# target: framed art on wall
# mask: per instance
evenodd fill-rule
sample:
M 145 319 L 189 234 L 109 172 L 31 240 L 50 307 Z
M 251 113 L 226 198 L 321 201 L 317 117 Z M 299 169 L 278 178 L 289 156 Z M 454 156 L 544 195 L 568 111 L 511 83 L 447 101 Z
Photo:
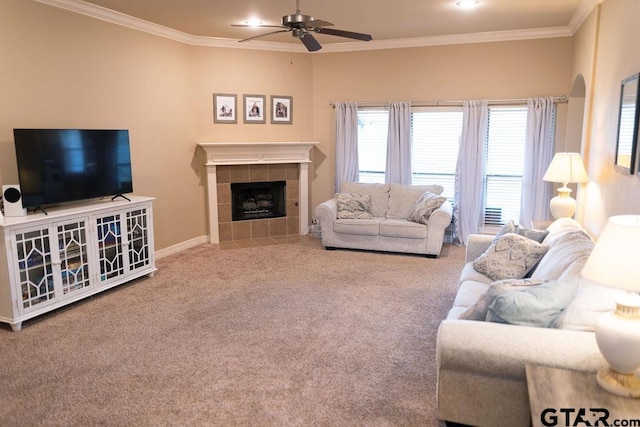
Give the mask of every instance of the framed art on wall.
M 271 95 L 271 124 L 292 124 L 293 101 L 291 96 L 277 96 Z
M 214 123 L 237 123 L 237 117 L 236 113 L 237 109 L 237 96 L 234 94 L 214 94 Z
M 244 109 L 244 123 L 256 123 L 263 124 L 266 122 L 265 117 L 265 95 L 243 95 Z

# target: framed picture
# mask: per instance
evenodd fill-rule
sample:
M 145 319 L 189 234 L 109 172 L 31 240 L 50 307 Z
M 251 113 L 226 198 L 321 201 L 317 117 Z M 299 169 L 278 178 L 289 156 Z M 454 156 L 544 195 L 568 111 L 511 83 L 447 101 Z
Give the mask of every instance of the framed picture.
M 214 94 L 214 123 L 237 123 L 237 117 L 236 113 L 237 109 L 237 96 L 233 94 Z
M 244 107 L 244 123 L 256 123 L 263 124 L 266 122 L 265 117 L 265 95 L 243 95 Z
M 271 95 L 271 124 L 292 124 L 292 113 L 293 101 L 291 96 L 277 96 Z

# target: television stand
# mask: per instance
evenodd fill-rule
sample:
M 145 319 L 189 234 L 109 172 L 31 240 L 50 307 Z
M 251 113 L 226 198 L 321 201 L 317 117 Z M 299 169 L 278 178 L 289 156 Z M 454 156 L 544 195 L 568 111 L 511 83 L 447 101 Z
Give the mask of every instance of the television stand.
M 7 217 L 0 221 L 0 296 L 0 322 L 8 323 L 15 332 L 22 328 L 22 322 L 143 276 L 153 276 L 155 271 L 154 242 L 152 204 L 154 199 L 150 197 L 131 196 L 126 200 L 109 201 L 105 200 L 88 202 L 71 206 L 53 207 L 45 214 L 38 213 L 22 217 Z
M 111 199 L 111 201 L 113 201 L 118 198 L 122 198 L 130 202 L 131 200 L 123 194 L 116 194 L 118 195 L 114 195 Z
M 43 214 L 48 215 L 47 211 L 41 206 L 36 206 L 38 207 L 33 208 L 32 212 L 34 213 L 38 213 L 36 212 L 41 211 Z

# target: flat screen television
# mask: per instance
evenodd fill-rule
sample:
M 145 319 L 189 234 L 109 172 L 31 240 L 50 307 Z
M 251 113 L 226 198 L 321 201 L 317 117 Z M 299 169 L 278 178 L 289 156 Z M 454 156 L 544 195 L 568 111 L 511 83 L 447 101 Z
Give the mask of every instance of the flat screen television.
M 22 202 L 24 208 L 40 208 L 70 202 L 125 194 L 133 192 L 129 136 L 128 130 L 66 129 L 14 129 L 14 138 Z

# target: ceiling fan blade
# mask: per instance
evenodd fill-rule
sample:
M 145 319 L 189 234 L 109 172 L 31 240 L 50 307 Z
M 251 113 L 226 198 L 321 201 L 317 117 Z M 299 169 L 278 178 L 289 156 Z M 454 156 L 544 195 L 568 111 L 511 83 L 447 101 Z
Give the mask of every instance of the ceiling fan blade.
M 322 27 L 333 26 L 334 24 L 330 22 L 316 19 L 311 19 L 311 20 L 304 22 L 305 26 L 308 28 L 317 28 Z
M 266 36 L 279 33 L 285 33 L 291 31 L 287 29 L 285 29 L 283 30 L 275 31 L 258 35 L 240 40 L 238 41 L 240 42 L 244 42 L 252 40 Z
M 320 50 L 322 47 L 319 43 L 313 36 L 312 34 L 304 32 L 306 33 L 303 34 L 299 37 L 302 42 L 308 50 L 308 51 L 312 52 Z
M 365 41 L 372 41 L 372 36 L 368 34 L 347 31 L 335 29 L 323 28 L 314 28 L 314 31 L 321 34 L 325 34 L 330 35 L 337 36 Z

